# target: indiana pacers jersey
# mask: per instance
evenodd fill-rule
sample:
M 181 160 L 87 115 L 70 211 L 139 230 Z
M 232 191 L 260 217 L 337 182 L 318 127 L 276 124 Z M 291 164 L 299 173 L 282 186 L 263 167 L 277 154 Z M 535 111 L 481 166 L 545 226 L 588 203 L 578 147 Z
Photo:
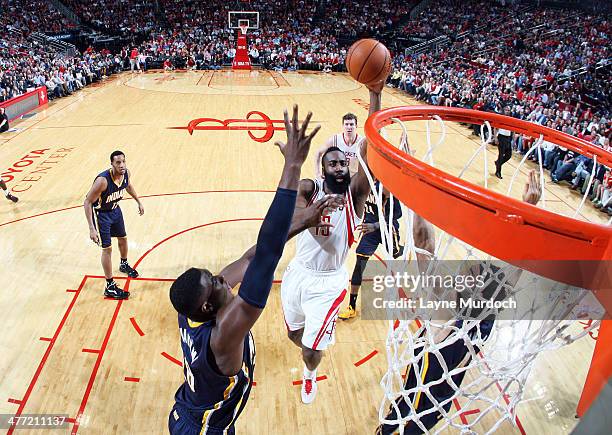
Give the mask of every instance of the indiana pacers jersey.
M 365 203 L 364 222 L 371 223 L 379 223 L 379 218 L 378 209 L 374 192 L 370 191 Z M 393 226 L 399 226 L 399 219 L 402 215 L 401 205 L 399 200 L 394 196 L 393 205 Z M 391 209 L 391 202 L 387 199 L 384 205 L 384 213 L 385 221 L 388 222 Z M 375 189 L 378 194 L 380 182 L 376 180 L 375 185 Z
M 112 177 L 110 168 L 97 176 L 96 178 L 101 177 L 107 179 L 107 188 L 102 193 L 95 204 L 94 202 L 94 209 L 98 211 L 109 211 L 119 207 L 118 203 L 123 197 L 129 184 L 129 179 L 128 172 L 125 173 L 119 184 L 116 184 Z
M 255 347 L 251 332 L 244 338 L 243 365 L 241 371 L 233 376 L 225 376 L 219 373 L 210 346 L 211 331 L 214 326 L 214 321 L 202 323 L 193 322 L 180 313 L 178 319 L 183 357 L 183 367 L 185 382 L 180 386 L 175 395 L 176 403 L 189 411 L 190 417 L 197 422 L 201 422 L 203 434 L 231 433 L 235 422 L 245 406 L 251 389 L 255 362 Z
M 321 216 L 322 221 L 331 223 L 334 227 L 328 228 L 309 228 L 298 235 L 296 255 L 295 259 L 308 269 L 316 271 L 334 271 L 340 269 L 344 264 L 350 248 L 356 238 L 356 227 L 361 224 L 362 219 L 356 215 L 351 193 L 349 188 L 345 194 L 345 206 L 329 214 Z M 324 197 L 323 180 L 314 180 L 315 188 L 310 204 Z
M 333 141 L 333 146 L 337 147 L 344 152 L 345 155 L 349 164 L 349 168 L 351 176 L 353 176 L 357 173 L 359 166 L 359 162 L 357 156 L 357 152 L 360 148 L 361 144 L 365 138 L 357 134 L 354 141 L 350 143 L 347 143 L 343 133 L 339 133 L 334 136 Z

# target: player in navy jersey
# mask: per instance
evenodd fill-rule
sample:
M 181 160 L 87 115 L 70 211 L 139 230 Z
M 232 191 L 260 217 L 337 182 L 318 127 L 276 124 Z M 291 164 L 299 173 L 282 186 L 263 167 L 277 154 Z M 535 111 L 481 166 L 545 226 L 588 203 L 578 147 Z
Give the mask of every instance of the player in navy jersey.
M 140 215 L 144 215 L 144 208 L 130 180 L 130 173 L 126 166 L 124 153 L 120 151 L 115 151 L 110 155 L 111 168 L 104 171 L 97 176 L 84 202 L 85 215 L 89 226 L 91 240 L 102 247 L 101 260 L 106 280 L 104 296 L 116 299 L 126 299 L 130 293 L 118 287 L 112 277 L 112 252 L 111 237 L 117 237 L 121 258 L 120 271 L 127 274 L 130 278 L 138 278 L 138 272 L 130 266 L 127 259 L 128 253 L 128 242 L 122 212 L 119 206 L 119 202 L 127 191 L 135 199 L 138 205 L 138 211 Z
M 340 312 L 338 317 L 343 320 L 350 319 L 356 317 L 356 303 L 360 287 L 361 287 L 363 273 L 370 258 L 382 242 L 382 238 L 379 221 L 378 210 L 374 193 L 370 192 L 365 204 L 364 222 L 360 227 L 362 236 L 356 250 L 356 263 L 351 278 L 351 291 L 349 304 L 344 310 Z M 393 202 L 392 238 L 393 248 L 393 257 L 397 258 L 403 253 L 403 248 L 399 243 L 399 220 L 402 215 L 401 205 L 398 199 L 394 197 Z M 385 212 L 385 221 L 388 222 L 391 210 L 391 205 L 389 192 L 383 186 L 383 205 Z M 377 193 L 379 188 L 379 182 L 376 180 L 375 187 Z
M 236 420 L 246 405 L 252 384 L 255 361 L 255 347 L 250 331 L 264 309 L 272 284 L 273 276 L 287 239 L 310 226 L 330 226 L 320 221 L 324 209 L 343 205 L 338 198 L 330 195 L 305 208 L 296 208 L 298 181 L 302 165 L 308 154 L 311 141 L 318 131 L 318 126 L 307 136 L 306 132 L 312 113 L 308 114 L 302 126 L 298 129 L 298 111 L 295 105 L 291 123 L 285 110 L 286 144 L 276 142 L 286 160 L 276 194 L 261 226 L 256 245 L 247 251 L 241 258 L 227 266 L 216 276 L 206 269 L 191 268 L 178 277 L 170 289 L 170 300 L 177 311 L 182 350 L 185 381 L 176 392 L 174 406 L 169 416 L 169 429 L 171 434 L 205 434 L 210 435 L 233 434 Z M 238 295 L 234 296 L 231 289 L 241 282 Z

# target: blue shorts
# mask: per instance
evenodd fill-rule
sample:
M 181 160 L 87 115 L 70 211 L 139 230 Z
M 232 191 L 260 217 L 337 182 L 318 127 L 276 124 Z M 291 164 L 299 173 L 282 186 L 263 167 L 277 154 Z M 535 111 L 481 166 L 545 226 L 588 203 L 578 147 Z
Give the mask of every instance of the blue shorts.
M 198 435 L 202 434 L 207 435 L 235 435 L 235 427 L 233 426 L 227 429 L 208 428 L 207 430 L 203 430 L 201 420 L 199 421 L 191 414 L 187 408 L 177 403 L 176 402 L 170 414 L 168 424 L 170 435 Z
M 380 231 L 376 231 L 363 235 L 360 240 L 356 250 L 357 254 L 362 256 L 369 257 L 374 254 L 379 245 L 382 244 L 381 233 Z M 396 258 L 401 255 L 401 248 L 399 245 L 399 228 L 394 226 L 392 234 L 393 244 L 393 257 Z
M 111 247 L 111 237 L 126 237 L 126 232 L 121 208 L 117 207 L 115 209 L 108 211 L 95 211 L 94 222 L 100 235 L 101 245 L 102 249 Z

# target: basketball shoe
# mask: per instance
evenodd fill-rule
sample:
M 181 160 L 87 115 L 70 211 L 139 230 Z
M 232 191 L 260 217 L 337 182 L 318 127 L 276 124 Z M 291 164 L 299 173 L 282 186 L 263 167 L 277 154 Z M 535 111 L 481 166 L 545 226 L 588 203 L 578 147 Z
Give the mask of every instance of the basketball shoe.
M 119 267 L 120 272 L 127 274 L 130 278 L 136 278 L 139 276 L 138 272 L 134 269 L 126 262 L 120 264 L 120 269 Z
M 15 203 L 18 202 L 18 198 L 15 196 L 9 193 L 6 196 L 7 199 Z
M 352 307 L 349 305 L 343 310 L 339 313 L 338 317 L 343 320 L 346 320 L 351 319 L 356 317 L 356 310 Z
M 116 299 L 127 299 L 130 293 L 118 287 L 116 283 L 113 280 L 111 283 L 107 283 L 106 288 L 105 286 L 104 296 L 109 298 Z
M 304 404 L 309 404 L 313 402 L 316 396 L 317 390 L 317 386 L 316 375 L 312 378 L 308 378 L 304 376 L 301 388 L 301 399 Z

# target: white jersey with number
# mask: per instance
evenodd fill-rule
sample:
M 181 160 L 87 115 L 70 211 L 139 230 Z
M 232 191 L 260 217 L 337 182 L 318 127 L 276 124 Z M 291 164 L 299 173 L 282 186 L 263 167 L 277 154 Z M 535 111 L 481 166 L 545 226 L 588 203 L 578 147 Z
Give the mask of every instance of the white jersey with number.
M 294 259 L 307 269 L 319 272 L 335 271 L 340 269 L 344 264 L 351 246 L 356 240 L 357 226 L 361 224 L 362 218 L 356 215 L 350 188 L 345 195 L 345 206 L 331 213 L 321 216 L 322 221 L 331 223 L 334 227 L 314 228 L 309 228 L 298 235 L 296 255 Z M 309 203 L 317 201 L 326 195 L 323 189 L 323 180 L 313 180 L 315 184 L 314 192 Z
M 333 146 L 337 147 L 343 151 L 348 161 L 351 175 L 352 176 L 357 172 L 359 165 L 357 156 L 357 152 L 360 148 L 361 144 L 365 138 L 357 134 L 354 141 L 351 143 L 346 143 L 345 137 L 343 133 L 337 133 L 333 138 Z

